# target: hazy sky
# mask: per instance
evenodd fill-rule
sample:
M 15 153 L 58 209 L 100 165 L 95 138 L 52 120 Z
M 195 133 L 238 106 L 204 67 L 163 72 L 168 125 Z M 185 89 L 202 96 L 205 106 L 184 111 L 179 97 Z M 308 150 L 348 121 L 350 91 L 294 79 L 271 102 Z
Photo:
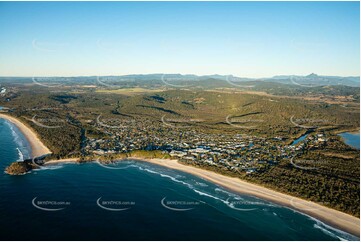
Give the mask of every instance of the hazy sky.
M 266 77 L 282 74 L 291 74 L 306 75 L 313 72 L 324 75 L 358 76 L 360 72 L 360 47 L 359 2 L 197 2 L 159 2 L 155 3 L 139 2 L 86 2 L 38 3 L 0 2 L 0 76 L 67 76 L 90 75 L 118 75 L 135 73 L 230 74 L 245 77 Z

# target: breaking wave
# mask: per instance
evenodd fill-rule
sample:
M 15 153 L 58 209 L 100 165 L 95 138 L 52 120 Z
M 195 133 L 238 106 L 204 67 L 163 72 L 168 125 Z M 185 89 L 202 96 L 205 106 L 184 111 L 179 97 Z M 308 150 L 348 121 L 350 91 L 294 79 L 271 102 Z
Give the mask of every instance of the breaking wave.
M 232 200 L 241 201 L 240 204 L 249 207 L 250 205 L 257 206 L 270 206 L 272 207 L 277 206 L 270 203 L 266 203 L 258 201 L 249 201 L 245 199 L 240 196 L 217 187 L 213 190 L 217 193 L 221 192 L 225 194 L 226 196 L 213 195 L 210 193 L 201 190 L 209 188 L 206 183 L 199 182 L 195 180 L 192 180 L 192 183 L 180 180 L 171 175 L 165 174 L 163 172 L 154 170 L 147 167 L 138 166 L 138 169 L 152 174 L 156 174 L 162 177 L 167 178 L 175 182 L 182 184 L 186 186 L 199 195 L 207 197 L 221 202 L 231 208 L 241 210 L 235 204 Z M 253 210 L 258 208 L 252 207 L 244 210 Z M 228 200 L 233 199 L 230 201 Z
M 16 148 L 18 152 L 18 155 L 19 157 L 17 161 L 23 161 L 24 160 L 24 156 L 22 152 L 19 148 Z
M 311 220 L 315 222 L 316 223 L 312 226 L 316 229 L 318 229 L 320 230 L 325 234 L 337 239 L 345 241 L 359 241 L 359 238 L 353 235 L 328 225 L 317 219 L 301 212 L 291 209 L 292 210 L 296 213 L 299 213 L 307 217 Z
M 159 175 L 160 176 L 165 178 L 169 178 L 171 180 L 175 182 L 180 183 L 187 186 L 192 189 L 193 187 L 194 186 L 186 182 L 179 180 L 172 176 L 164 174 L 160 172 L 155 171 L 150 169 L 141 167 L 142 166 L 137 166 L 139 170 L 145 171 L 150 173 Z
M 316 222 L 314 225 L 314 228 L 321 230 L 321 231 L 327 235 L 328 235 L 340 240 L 355 241 L 359 241 L 359 238 L 348 233 L 335 228 L 328 225 L 314 218 L 309 216 L 310 219 Z
M 25 159 L 29 159 L 30 157 L 31 150 L 30 146 L 26 140 L 25 137 L 22 136 L 20 130 L 19 130 L 10 122 L 6 120 L 5 121 L 4 123 L 10 128 L 13 139 L 16 144 L 18 153 L 19 156 L 17 161 L 22 161 Z

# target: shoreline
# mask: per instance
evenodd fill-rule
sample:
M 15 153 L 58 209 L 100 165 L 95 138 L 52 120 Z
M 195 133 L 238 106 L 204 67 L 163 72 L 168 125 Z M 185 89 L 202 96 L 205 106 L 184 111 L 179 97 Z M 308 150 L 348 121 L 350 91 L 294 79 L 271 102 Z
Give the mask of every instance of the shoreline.
M 17 127 L 24 136 L 29 143 L 31 148 L 31 154 L 32 158 L 39 157 L 53 153 L 42 143 L 42 142 L 36 132 L 34 131 L 28 126 L 16 118 L 4 113 L 0 113 L 0 118 L 4 119 L 8 121 Z
M 359 134 L 360 134 L 360 130 L 359 128 L 355 128 L 353 129 L 348 129 L 340 130 L 333 132 L 335 135 L 339 135 L 343 133 Z
M 360 219 L 351 215 L 323 206 L 319 204 L 289 195 L 266 188 L 260 185 L 253 184 L 240 179 L 219 174 L 214 172 L 199 168 L 182 164 L 173 159 L 165 159 L 155 158 L 151 159 L 136 157 L 129 157 L 119 160 L 133 160 L 146 162 L 176 170 L 178 170 L 204 179 L 215 184 L 219 185 L 239 194 L 250 195 L 285 206 L 326 223 L 337 229 L 340 229 L 355 236 L 360 237 Z M 0 113 L 0 117 L 14 124 L 24 135 L 30 144 L 32 151 L 32 156 L 35 157 L 43 156 L 47 154 L 51 154 L 51 151 L 43 144 L 38 136 L 33 130 L 17 119 L 9 115 Z M 46 161 L 43 166 L 55 165 L 62 163 L 78 163 L 81 158 L 65 158 L 65 159 Z
M 312 202 L 286 194 L 269 189 L 262 186 L 247 182 L 240 179 L 218 174 L 214 172 L 191 166 L 183 165 L 176 160 L 160 159 L 144 159 L 127 157 L 127 159 L 132 159 L 140 161 L 143 161 L 158 165 L 172 169 L 182 171 L 196 176 L 226 188 L 239 194 L 249 195 L 253 196 L 282 205 L 324 222 L 328 225 L 346 232 L 358 237 L 360 236 L 360 219 L 351 215 L 323 206 L 314 202 Z
M 318 220 L 334 228 L 350 234 L 359 238 L 360 236 L 360 219 L 351 215 L 342 212 L 310 201 L 283 193 L 255 184 L 233 177 L 223 175 L 207 170 L 182 164 L 175 159 L 148 158 L 132 157 L 117 160 L 117 161 L 132 160 L 149 163 L 160 166 L 184 172 L 201 178 L 230 190 L 238 194 L 249 195 L 275 203 L 296 211 L 304 215 Z M 80 158 L 67 158 L 69 159 L 53 160 L 49 161 L 44 164 L 44 166 L 62 163 L 75 163 L 79 162 Z

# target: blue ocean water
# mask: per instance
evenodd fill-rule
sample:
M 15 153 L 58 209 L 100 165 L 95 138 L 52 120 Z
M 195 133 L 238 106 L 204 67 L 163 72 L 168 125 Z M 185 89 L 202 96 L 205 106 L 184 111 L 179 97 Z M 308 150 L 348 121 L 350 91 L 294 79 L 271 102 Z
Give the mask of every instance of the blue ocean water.
M 284 207 L 253 197 L 236 194 L 204 180 L 185 173 L 142 162 L 128 161 L 104 167 L 98 163 L 58 165 L 33 171 L 23 176 L 10 176 L 2 172 L 0 176 L 0 239 L 5 240 L 338 240 L 343 239 L 358 240 L 358 238 L 330 227 L 317 220 Z M 27 142 L 17 129 L 0 118 L 0 170 L 4 168 L 13 161 L 21 158 L 20 151 L 24 157 L 30 156 Z
M 359 134 L 345 132 L 345 133 L 338 134 L 343 138 L 345 143 L 357 149 L 360 149 L 360 133 L 357 133 Z

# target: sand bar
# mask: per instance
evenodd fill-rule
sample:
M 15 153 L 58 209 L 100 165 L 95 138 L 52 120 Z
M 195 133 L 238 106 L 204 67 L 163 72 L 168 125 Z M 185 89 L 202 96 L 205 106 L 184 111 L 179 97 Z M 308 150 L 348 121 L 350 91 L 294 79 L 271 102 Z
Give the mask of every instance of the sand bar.
M 32 157 L 37 157 L 53 153 L 41 142 L 41 141 L 37 134 L 28 126 L 22 122 L 15 118 L 7 114 L 1 113 L 0 114 L 0 118 L 4 119 L 10 122 L 16 126 L 23 134 L 28 141 L 31 147 L 32 155 Z

